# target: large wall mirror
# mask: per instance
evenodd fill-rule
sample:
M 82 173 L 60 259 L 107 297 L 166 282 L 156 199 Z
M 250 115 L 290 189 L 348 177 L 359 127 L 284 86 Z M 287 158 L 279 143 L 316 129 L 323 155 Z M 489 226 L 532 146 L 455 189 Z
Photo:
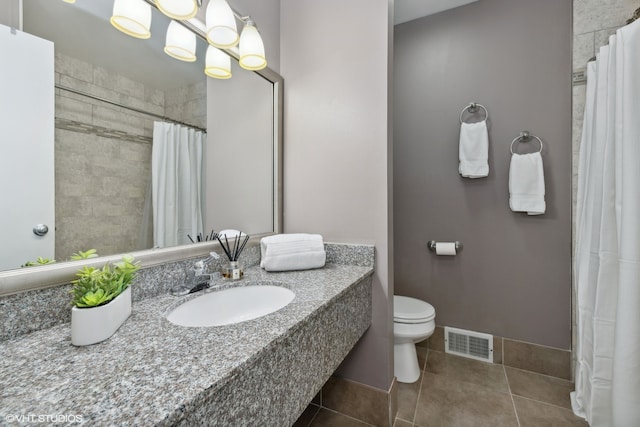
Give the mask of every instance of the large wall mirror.
M 203 73 L 207 44 L 197 26 L 189 26 L 197 35 L 197 60 L 193 62 L 178 61 L 164 53 L 165 36 L 170 20 L 153 7 L 151 39 L 139 40 L 117 31 L 109 22 L 114 0 L 79 1 L 71 4 L 58 0 L 29 0 L 23 2 L 23 31 L 54 43 L 55 95 L 53 148 L 26 147 L 27 151 L 49 153 L 39 160 L 53 165 L 51 176 L 27 163 L 14 162 L 11 181 L 0 181 L 1 194 L 8 194 L 22 173 L 32 176 L 42 172 L 43 187 L 52 189 L 55 199 L 49 202 L 53 220 L 46 235 L 35 235 L 36 224 L 48 221 L 30 217 L 25 224 L 18 224 L 20 212 L 37 212 L 41 207 L 12 205 L 13 217 L 0 218 L 0 228 L 5 236 L 13 229 L 19 237 L 0 240 L 0 295 L 66 282 L 80 262 L 68 262 L 74 253 L 95 249 L 102 258 L 91 260 L 93 264 L 109 261 L 124 253 L 135 253 L 146 265 L 208 253 L 211 243 L 197 243 L 199 234 L 205 240 L 213 230 L 238 229 L 252 235 L 262 235 L 281 231 L 282 77 L 268 68 L 254 73 L 243 69 L 232 59 L 232 79 L 224 80 L 211 79 Z M 170 193 L 184 194 L 179 184 L 173 185 L 170 178 L 152 185 L 159 164 L 167 164 L 166 156 L 158 160 L 153 153 L 160 134 L 157 123 L 167 123 L 202 139 L 201 150 L 189 155 L 199 161 L 202 220 L 197 229 L 175 225 L 177 236 L 161 240 L 164 232 L 157 229 L 157 216 L 169 215 L 158 210 L 175 211 Z M 24 243 L 48 240 L 49 248 L 36 248 L 27 253 L 14 254 Z M 38 257 L 57 261 L 47 266 L 21 267 L 28 262 L 37 262 Z M 1 156 L 13 155 L 4 142 L 0 147 Z M 47 199 L 21 194 L 20 200 Z M 185 210 L 196 202 L 187 200 Z M 180 174 L 180 168 L 167 174 Z

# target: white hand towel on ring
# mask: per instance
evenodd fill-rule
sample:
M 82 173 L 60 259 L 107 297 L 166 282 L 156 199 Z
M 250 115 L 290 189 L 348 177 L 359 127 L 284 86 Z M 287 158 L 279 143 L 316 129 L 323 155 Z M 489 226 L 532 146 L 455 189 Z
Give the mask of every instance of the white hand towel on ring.
M 525 154 L 512 153 L 509 172 L 509 187 L 510 197 L 509 202 L 511 210 L 515 212 L 526 212 L 530 215 L 539 215 L 544 214 L 546 209 L 545 196 L 545 187 L 543 165 L 542 158 L 540 152 Z
M 472 178 L 479 178 L 488 176 L 489 172 L 488 157 L 488 134 L 486 120 L 475 123 L 467 123 L 463 122 L 460 129 L 459 148 L 459 172 L 463 177 Z

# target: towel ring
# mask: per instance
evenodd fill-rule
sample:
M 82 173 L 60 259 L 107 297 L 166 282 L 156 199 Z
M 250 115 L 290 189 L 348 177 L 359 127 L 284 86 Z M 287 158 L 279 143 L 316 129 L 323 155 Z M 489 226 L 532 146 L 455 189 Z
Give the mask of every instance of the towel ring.
M 473 102 L 463 108 L 460 114 L 460 123 L 463 123 L 463 118 L 464 112 L 468 110 L 472 114 L 477 112 L 478 107 L 483 109 L 485 114 L 485 121 L 488 120 L 488 111 L 486 107 L 480 104 Z
M 520 141 L 525 142 L 526 142 L 532 138 L 533 138 L 537 139 L 540 145 L 540 148 L 539 153 L 542 153 L 543 149 L 543 144 L 542 140 L 538 137 L 534 135 L 531 135 L 528 131 L 524 131 L 520 133 L 520 135 L 513 140 L 510 146 L 510 150 L 511 154 L 515 154 L 513 150 L 513 147 L 515 143 Z

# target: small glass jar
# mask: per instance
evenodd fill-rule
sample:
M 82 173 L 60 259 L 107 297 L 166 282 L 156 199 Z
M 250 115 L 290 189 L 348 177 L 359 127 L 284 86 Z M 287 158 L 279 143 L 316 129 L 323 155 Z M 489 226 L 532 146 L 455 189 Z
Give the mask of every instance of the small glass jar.
M 243 276 L 243 271 L 242 267 L 238 261 L 231 261 L 222 268 L 222 275 L 224 279 L 233 280 L 240 280 Z

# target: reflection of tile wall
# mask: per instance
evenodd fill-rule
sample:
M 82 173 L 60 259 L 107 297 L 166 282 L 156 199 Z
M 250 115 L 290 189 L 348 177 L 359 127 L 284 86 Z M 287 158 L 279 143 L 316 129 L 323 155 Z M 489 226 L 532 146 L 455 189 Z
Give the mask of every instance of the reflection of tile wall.
M 167 90 L 165 98 L 165 113 L 168 117 L 203 128 L 207 128 L 206 105 L 206 78 L 203 74 L 203 78 L 201 82 L 184 87 Z
M 600 47 L 608 43 L 608 37 L 612 34 L 629 19 L 640 5 L 639 0 L 573 0 L 573 72 L 580 71 L 585 69 L 587 61 L 596 54 Z M 573 129 L 572 133 L 573 163 L 572 169 L 573 175 L 572 185 L 573 209 L 573 234 L 575 244 L 575 212 L 577 193 L 577 183 L 578 159 L 582 130 L 584 109 L 586 100 L 586 86 L 582 84 L 573 87 Z M 576 338 L 575 313 L 575 306 L 572 306 L 572 347 L 575 347 Z M 571 299 L 575 304 L 575 294 Z
M 74 252 L 94 248 L 103 255 L 142 249 L 139 242 L 143 208 L 150 176 L 151 144 L 124 141 L 56 128 L 55 136 L 56 186 L 56 259 L 64 260 Z M 56 83 L 77 90 L 157 114 L 164 115 L 164 92 L 90 64 L 61 54 L 56 54 Z M 57 89 L 56 94 L 56 117 L 147 137 L 152 137 L 153 120 L 147 116 Z

